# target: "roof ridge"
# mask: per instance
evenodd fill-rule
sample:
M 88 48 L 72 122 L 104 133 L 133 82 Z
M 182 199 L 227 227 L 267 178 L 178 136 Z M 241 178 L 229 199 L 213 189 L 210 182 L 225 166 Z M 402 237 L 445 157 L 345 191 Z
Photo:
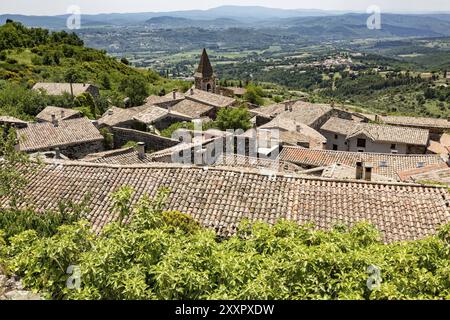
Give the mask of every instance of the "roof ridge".
M 346 151 L 336 150 L 330 150 L 314 149 L 310 149 L 297 146 L 291 146 L 285 145 L 287 146 L 283 146 L 283 150 L 286 149 L 292 149 L 305 151 L 312 152 L 318 152 L 327 153 L 342 154 L 363 155 L 379 155 L 393 157 L 436 157 L 443 158 L 439 155 L 435 154 L 399 154 L 383 153 L 377 152 L 379 153 L 365 152 Z
M 209 171 L 210 170 L 214 171 L 261 175 L 262 176 L 268 176 L 260 172 L 260 170 L 248 168 L 222 167 L 204 166 L 206 167 L 197 166 L 190 164 L 168 163 L 163 163 L 159 162 L 143 164 L 124 165 L 78 161 L 55 159 L 43 159 L 42 162 L 48 165 L 76 166 L 83 167 L 101 167 L 115 169 L 165 169 L 169 168 L 176 169 L 188 169 Z M 335 179 L 316 177 L 309 177 L 299 176 L 291 173 L 275 172 L 273 176 L 278 177 L 291 178 L 301 180 L 325 182 L 329 182 L 364 185 L 375 185 L 394 186 L 437 189 L 447 189 L 446 187 L 440 186 L 420 185 L 422 184 L 395 182 L 381 182 L 357 180 L 345 179 Z

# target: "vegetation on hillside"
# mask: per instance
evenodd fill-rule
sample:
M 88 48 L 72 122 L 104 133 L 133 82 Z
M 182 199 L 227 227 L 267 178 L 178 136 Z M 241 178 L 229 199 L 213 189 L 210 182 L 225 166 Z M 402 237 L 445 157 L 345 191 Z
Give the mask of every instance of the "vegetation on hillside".
M 84 47 L 83 42 L 77 35 L 64 32 L 55 32 L 51 33 L 47 30 L 38 28 L 27 28 L 16 22 L 9 22 L 0 27 L 0 113 L 11 115 L 27 120 L 31 119 L 47 105 L 52 105 L 68 107 L 81 107 L 84 112 L 90 111 L 87 115 L 91 117 L 100 116 L 110 105 L 124 106 L 124 98 L 129 97 L 132 105 L 141 104 L 146 96 L 176 89 L 186 91 L 190 84 L 179 80 L 171 80 L 163 78 L 153 71 L 134 68 L 108 55 L 103 51 Z M 81 105 L 74 103 L 70 96 L 62 97 L 51 97 L 28 90 L 37 82 L 83 82 L 97 85 L 100 89 L 101 97 L 97 99 L 95 111 L 89 105 Z

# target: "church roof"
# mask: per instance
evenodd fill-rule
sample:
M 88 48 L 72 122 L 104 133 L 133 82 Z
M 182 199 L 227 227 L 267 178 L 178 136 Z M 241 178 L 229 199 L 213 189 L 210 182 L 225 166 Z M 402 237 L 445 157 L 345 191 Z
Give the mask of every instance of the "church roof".
M 214 76 L 213 68 L 212 68 L 206 49 L 203 49 L 203 50 L 200 62 L 196 72 L 196 76 L 207 78 Z

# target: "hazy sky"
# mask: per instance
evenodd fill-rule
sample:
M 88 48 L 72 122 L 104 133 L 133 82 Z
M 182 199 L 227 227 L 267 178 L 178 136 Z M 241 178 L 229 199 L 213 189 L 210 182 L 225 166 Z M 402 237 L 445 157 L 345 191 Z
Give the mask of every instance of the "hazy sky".
M 413 11 L 450 11 L 450 0 L 8 0 L 0 0 L 0 14 L 11 13 L 46 15 L 65 14 L 69 5 L 78 5 L 83 13 L 137 12 L 162 11 L 184 10 L 195 9 L 206 9 L 223 5 L 258 5 L 277 8 L 297 9 L 295 8 L 363 11 L 371 5 L 378 5 L 384 12 Z

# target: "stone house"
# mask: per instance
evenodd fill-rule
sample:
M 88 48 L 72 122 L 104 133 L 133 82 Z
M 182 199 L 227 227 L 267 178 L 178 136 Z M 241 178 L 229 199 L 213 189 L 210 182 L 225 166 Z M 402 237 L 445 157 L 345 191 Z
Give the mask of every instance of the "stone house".
M 25 128 L 17 130 L 18 142 L 18 149 L 23 152 L 32 153 L 56 150 L 66 156 L 72 159 L 80 159 L 88 154 L 103 151 L 104 146 L 103 143 L 104 138 L 90 120 L 86 118 L 78 118 L 74 119 L 61 121 L 56 120 L 53 122 L 31 123 Z
M 435 166 L 444 167 L 448 167 L 445 159 L 438 155 L 422 154 L 405 155 L 405 154 L 355 152 L 324 150 L 316 150 L 290 146 L 284 146 L 279 156 L 279 160 L 293 163 L 305 169 L 317 168 L 330 166 L 336 164 L 353 168 L 357 168 L 357 163 L 371 164 L 373 174 L 381 176 L 398 181 L 403 180 L 400 175 L 401 171 L 416 170 Z M 355 172 L 353 171 L 350 178 L 355 178 Z
M 83 93 L 90 93 L 94 98 L 99 96 L 99 88 L 96 86 L 91 84 L 85 83 L 37 83 L 33 86 L 32 90 L 39 91 L 45 91 L 48 95 L 55 96 L 60 96 L 65 93 L 69 94 L 73 94 L 75 97 Z
M 364 152 L 385 153 L 412 154 L 425 154 L 429 143 L 429 131 L 422 129 L 374 124 L 358 122 L 332 117 L 321 127 L 320 132 L 327 138 L 327 149 L 338 151 Z
M 68 108 L 63 108 L 51 106 L 48 106 L 42 110 L 37 116 L 36 114 L 36 120 L 39 122 L 51 122 L 55 120 L 55 119 L 59 121 L 73 119 L 82 117 L 82 114 L 77 110 L 72 109 Z

